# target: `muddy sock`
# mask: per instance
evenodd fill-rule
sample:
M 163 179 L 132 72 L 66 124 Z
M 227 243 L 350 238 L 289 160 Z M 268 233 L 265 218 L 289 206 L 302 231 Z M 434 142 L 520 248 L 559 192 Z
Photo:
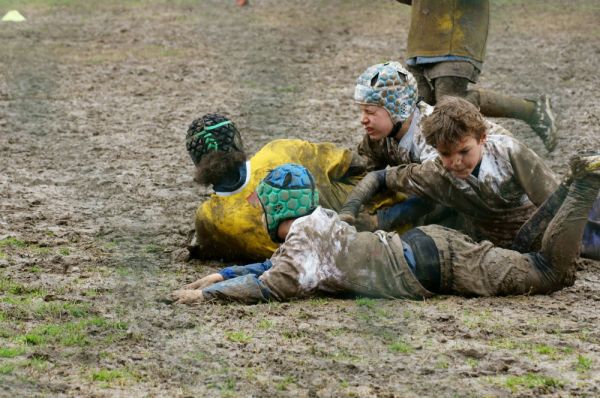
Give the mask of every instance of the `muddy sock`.
M 482 114 L 487 117 L 500 117 L 520 119 L 528 123 L 533 119 L 535 112 L 535 102 L 510 96 L 499 94 L 491 91 L 478 89 L 479 90 L 473 90 L 468 94 L 471 96 L 478 97 L 478 103 Z
M 589 212 L 600 188 L 600 176 L 591 175 L 577 180 L 572 183 L 568 194 L 559 210 L 550 223 L 543 237 L 541 254 L 549 263 L 556 280 L 561 286 L 570 286 L 574 282 L 575 274 L 575 261 L 579 253 L 583 233 L 587 220 Z

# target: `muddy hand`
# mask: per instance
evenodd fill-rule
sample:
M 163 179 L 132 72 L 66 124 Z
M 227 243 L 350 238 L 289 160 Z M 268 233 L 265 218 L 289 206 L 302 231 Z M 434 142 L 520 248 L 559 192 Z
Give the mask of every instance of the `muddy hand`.
M 218 273 L 213 273 L 198 280 L 192 283 L 185 285 L 183 289 L 191 290 L 198 289 L 203 289 L 215 283 L 223 281 L 224 279 L 222 275 Z
M 202 291 L 203 290 L 196 290 L 183 289 L 172 292 L 170 297 L 175 304 L 185 304 L 198 303 L 204 301 L 204 297 Z
M 385 183 L 386 170 L 377 170 L 379 171 L 370 172 L 357 184 L 349 195 L 340 212 L 340 219 L 349 223 L 354 223 L 354 219 L 358 214 L 361 206 L 372 198 L 376 193 L 385 188 L 386 184 Z
M 353 226 L 356 220 L 354 216 L 354 215 L 347 213 L 340 213 L 339 216 L 340 220 L 345 222 Z

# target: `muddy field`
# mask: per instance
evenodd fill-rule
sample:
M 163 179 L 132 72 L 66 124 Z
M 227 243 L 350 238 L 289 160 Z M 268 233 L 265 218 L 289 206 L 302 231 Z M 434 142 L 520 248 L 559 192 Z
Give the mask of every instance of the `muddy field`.
M 185 130 L 193 118 L 209 111 L 223 112 L 235 120 L 252 152 L 273 138 L 296 137 L 354 147 L 362 134 L 352 96 L 355 78 L 370 64 L 404 56 L 410 9 L 393 1 L 296 1 L 252 0 L 249 7 L 235 7 L 234 0 L 160 1 L 0 1 L 0 14 L 17 7 L 28 21 L 0 24 L 0 396 L 296 396 L 300 397 L 487 396 L 600 396 L 600 263 L 582 261 L 575 286 L 549 296 L 471 299 L 443 297 L 423 302 L 322 298 L 284 304 L 172 306 L 162 301 L 171 290 L 222 265 L 216 262 L 184 261 L 186 236 L 191 227 L 194 210 L 208 193 L 192 183 L 192 164 L 184 148 Z M 562 137 L 555 152 L 549 155 L 526 124 L 499 119 L 562 174 L 568 158 L 579 151 L 600 146 L 599 64 L 600 56 L 600 7 L 597 1 L 504 1 L 492 1 L 492 24 L 482 86 L 523 97 L 548 92 L 555 106 Z

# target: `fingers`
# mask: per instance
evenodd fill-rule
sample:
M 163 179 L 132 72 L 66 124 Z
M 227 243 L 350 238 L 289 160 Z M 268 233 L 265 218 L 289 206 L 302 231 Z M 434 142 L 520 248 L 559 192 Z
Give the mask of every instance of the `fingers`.
M 340 213 L 339 216 L 340 220 L 345 222 L 353 226 L 356 220 L 355 217 L 351 214 L 345 213 Z

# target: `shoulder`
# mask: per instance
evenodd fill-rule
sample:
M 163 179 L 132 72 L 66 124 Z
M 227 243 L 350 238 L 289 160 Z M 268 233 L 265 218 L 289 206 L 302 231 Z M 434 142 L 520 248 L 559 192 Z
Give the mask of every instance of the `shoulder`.
M 420 101 L 417 105 L 418 108 L 422 116 L 427 116 L 431 114 L 433 112 L 434 108 L 434 107 L 423 101 Z
M 511 132 L 500 125 L 493 122 L 487 119 L 484 119 L 488 135 L 496 135 L 513 136 Z

